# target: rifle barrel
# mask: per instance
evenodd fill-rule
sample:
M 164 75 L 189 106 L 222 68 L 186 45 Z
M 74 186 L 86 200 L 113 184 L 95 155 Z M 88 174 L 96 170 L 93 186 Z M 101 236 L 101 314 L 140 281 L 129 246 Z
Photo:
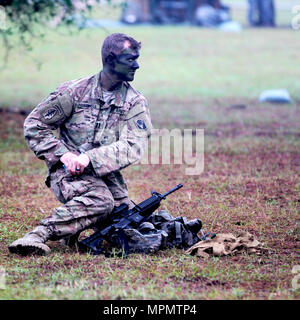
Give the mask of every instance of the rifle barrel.
M 184 186 L 181 184 L 179 184 L 167 192 L 162 195 L 162 199 L 163 198 L 174 192 Z

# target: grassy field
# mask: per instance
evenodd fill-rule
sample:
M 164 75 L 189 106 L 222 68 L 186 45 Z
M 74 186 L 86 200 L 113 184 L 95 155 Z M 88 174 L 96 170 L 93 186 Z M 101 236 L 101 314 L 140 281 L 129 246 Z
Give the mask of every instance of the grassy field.
M 299 68 L 295 65 L 299 50 L 298 33 L 288 29 L 247 29 L 239 34 L 223 33 L 216 30 L 206 30 L 189 27 L 139 27 L 122 29 L 143 42 L 141 61 L 135 84 L 149 99 L 154 128 L 205 128 L 205 166 L 202 175 L 189 176 L 185 174 L 186 165 L 134 165 L 124 170 L 131 198 L 137 202 L 147 198 L 151 189 L 163 192 L 181 182 L 185 186 L 161 205 L 174 216 L 185 216 L 189 219 L 200 217 L 205 231 L 212 230 L 217 233 L 247 231 L 255 235 L 270 252 L 260 256 L 245 253 L 241 255 L 203 259 L 190 256 L 178 249 L 166 250 L 153 255 L 135 254 L 125 259 L 117 257 L 92 256 L 78 253 L 55 242 L 49 242 L 53 252 L 47 257 L 19 257 L 8 254 L 7 245 L 30 230 L 59 203 L 44 185 L 46 166 L 35 158 L 24 142 L 22 130 L 24 116 L 7 112 L 0 112 L 0 266 L 5 272 L 5 288 L 0 290 L 0 299 L 299 299 L 299 290 L 292 287 L 292 268 L 299 264 L 300 134 L 299 129 L 300 107 Z M 50 32 L 45 43 L 37 43 L 31 55 L 44 61 L 40 72 L 28 57 L 14 52 L 8 66 L 0 74 L 0 107 L 31 108 L 62 81 L 95 73 L 100 67 L 100 44 L 106 35 L 103 30 L 87 30 L 71 37 Z M 257 98 L 261 91 L 270 88 L 287 88 L 295 103 L 288 105 L 258 104 Z

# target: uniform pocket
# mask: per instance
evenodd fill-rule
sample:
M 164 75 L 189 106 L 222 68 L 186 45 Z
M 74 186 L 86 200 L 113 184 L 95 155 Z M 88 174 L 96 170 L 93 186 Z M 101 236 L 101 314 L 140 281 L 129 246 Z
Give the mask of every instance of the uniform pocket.
M 58 183 L 58 185 L 62 194 L 64 198 L 65 202 L 67 202 L 76 197 L 80 196 L 84 194 L 91 188 L 92 184 L 92 182 L 88 180 L 84 180 L 80 177 L 67 175 L 67 176 L 63 177 Z
M 60 202 L 65 203 L 69 201 L 75 197 L 80 196 L 87 192 L 92 186 L 93 182 L 85 176 L 85 180 L 80 176 L 73 176 L 70 174 L 65 172 L 63 168 L 61 168 L 51 175 L 51 188 L 53 192 L 57 198 Z
M 128 188 L 126 183 L 120 171 L 115 171 L 111 173 L 110 173 L 103 177 L 104 182 L 105 182 L 108 187 L 114 198 L 114 199 L 118 199 L 127 198 L 128 196 Z

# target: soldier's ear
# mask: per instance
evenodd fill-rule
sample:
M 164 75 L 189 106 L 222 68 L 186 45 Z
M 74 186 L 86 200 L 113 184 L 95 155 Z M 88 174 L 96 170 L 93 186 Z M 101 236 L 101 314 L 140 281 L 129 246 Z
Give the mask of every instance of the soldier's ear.
M 114 63 L 116 59 L 116 55 L 112 52 L 106 57 L 105 62 L 110 65 L 114 65 L 112 64 Z

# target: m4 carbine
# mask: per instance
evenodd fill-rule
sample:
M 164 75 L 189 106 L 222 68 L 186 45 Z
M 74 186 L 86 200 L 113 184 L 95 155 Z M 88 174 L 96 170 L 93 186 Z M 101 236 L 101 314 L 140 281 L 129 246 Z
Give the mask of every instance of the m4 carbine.
M 122 230 L 129 228 L 136 228 L 150 216 L 160 205 L 161 201 L 167 197 L 170 194 L 176 191 L 184 185 L 180 184 L 163 194 L 157 193 L 159 192 L 152 191 L 152 196 L 138 204 L 137 204 L 130 210 L 127 204 L 123 204 L 113 210 L 108 221 L 103 229 L 96 232 L 87 238 L 78 243 L 80 251 L 87 251 L 94 255 L 98 255 L 104 252 L 102 247 L 101 249 L 101 245 L 104 240 L 111 242 L 112 235 L 116 233 L 120 235 L 120 244 L 124 246 L 124 242 L 122 242 Z M 126 254 L 126 248 L 124 248 L 125 252 Z

